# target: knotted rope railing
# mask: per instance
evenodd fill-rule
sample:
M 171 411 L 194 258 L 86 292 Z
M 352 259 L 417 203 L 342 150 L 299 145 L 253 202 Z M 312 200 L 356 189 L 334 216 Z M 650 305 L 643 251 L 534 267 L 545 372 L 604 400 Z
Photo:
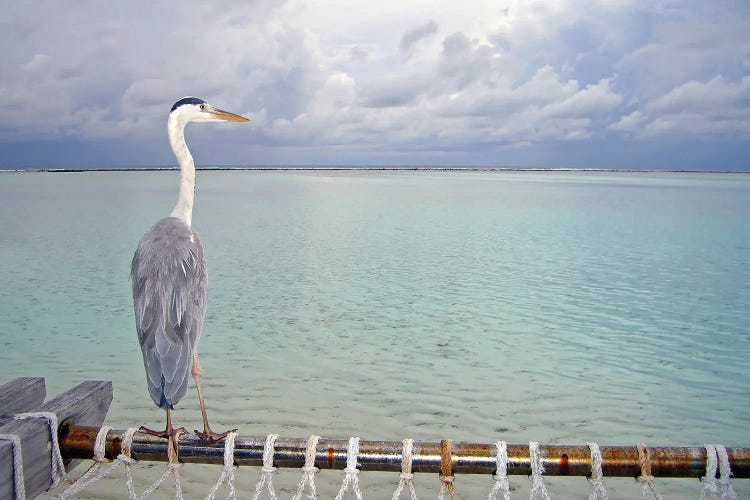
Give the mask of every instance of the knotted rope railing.
M 543 475 L 545 471 L 541 458 L 539 450 L 539 442 L 529 442 L 529 450 L 532 473 L 531 471 L 532 487 L 530 497 L 531 500 L 535 499 L 538 495 L 545 500 L 550 500 L 550 499 L 545 483 L 544 485 Z
M 721 495 L 722 499 L 733 500 L 737 500 L 737 496 L 732 487 L 730 480 L 732 473 L 726 447 L 718 444 L 713 446 L 716 451 L 719 463 L 720 477 L 719 482 L 721 489 Z
M 439 477 L 441 484 L 439 495 L 439 500 L 443 500 L 445 491 L 449 493 L 451 500 L 456 500 L 456 495 L 454 481 L 455 477 L 453 471 L 454 459 L 452 453 L 452 440 L 441 440 L 441 469 Z
M 300 500 L 307 486 L 309 493 L 308 499 L 312 500 L 316 500 L 317 494 L 315 483 L 315 475 L 321 470 L 315 464 L 317 446 L 320 436 L 312 435 L 308 438 L 305 454 L 305 461 L 302 468 L 303 476 L 298 485 L 298 488 L 293 500 Z
M 402 456 L 401 461 L 401 473 L 399 477 L 399 483 L 397 489 L 394 493 L 392 500 L 398 500 L 404 487 L 408 486 L 411 500 L 417 500 L 415 488 L 412 481 L 413 477 L 412 468 L 412 460 L 413 440 L 408 438 L 403 440 Z
M 230 431 L 227 435 L 224 441 L 224 465 L 220 476 L 217 482 L 211 489 L 204 500 L 213 500 L 217 492 L 224 482 L 227 482 L 228 496 L 229 500 L 234 500 L 236 496 L 234 481 L 235 481 L 235 472 L 237 468 L 234 464 L 234 445 L 237 434 L 236 431 Z
M 608 500 L 608 495 L 604 486 L 602 467 L 602 456 L 598 445 L 593 442 L 586 443 L 591 451 L 591 474 L 590 481 L 593 487 L 593 490 L 588 500 Z
M 348 490 L 351 487 L 358 500 L 362 500 L 362 494 L 359 485 L 358 475 L 359 471 L 357 467 L 357 460 L 359 453 L 359 437 L 351 437 L 349 441 L 347 452 L 346 468 L 344 469 L 345 475 L 339 491 L 334 500 L 342 500 L 344 495 Z
M 498 493 L 502 494 L 504 500 L 510 500 L 510 486 L 507 471 L 508 464 L 507 443 L 504 441 L 500 441 L 496 443 L 497 450 L 496 455 L 496 463 L 495 482 L 488 496 L 488 500 L 495 500 Z
M 642 500 L 645 500 L 650 489 L 650 491 L 656 500 L 662 500 L 661 496 L 656 489 L 654 482 L 654 477 L 651 471 L 651 453 L 645 444 L 639 443 L 637 446 L 639 457 L 639 461 L 641 469 L 641 473 L 637 478 L 638 481 L 642 483 Z
M 273 475 L 279 470 L 274 465 L 274 454 L 275 442 L 278 437 L 276 434 L 269 434 L 266 438 L 263 453 L 263 462 L 261 470 L 261 477 L 255 488 L 253 500 L 258 500 L 263 490 L 264 485 L 267 489 L 270 500 L 276 500 L 276 495 L 273 484 Z
M 399 443 L 358 440 L 324 440 L 315 435 L 307 439 L 280 439 L 272 433 L 264 439 L 230 434 L 223 444 L 210 446 L 199 443 L 196 436 L 188 435 L 180 439 L 180 457 L 199 456 L 212 464 L 216 455 L 224 465 L 219 480 L 205 498 L 212 500 L 223 483 L 229 490 L 229 498 L 235 498 L 234 477 L 237 465 L 262 465 L 261 478 L 256 487 L 256 496 L 266 487 L 270 497 L 276 499 L 271 477 L 278 467 L 303 467 L 303 476 L 294 499 L 300 499 L 305 487 L 309 488 L 311 500 L 316 498 L 314 476 L 321 467 L 344 470 L 345 474 L 337 499 L 341 499 L 350 488 L 358 499 L 363 497 L 358 480 L 359 470 L 391 470 L 400 472 L 396 499 L 407 485 L 413 500 L 417 497 L 411 481 L 415 472 L 439 472 L 443 493 L 453 493 L 455 473 L 494 473 L 495 480 L 488 498 L 494 499 L 499 492 L 506 499 L 510 497 L 509 474 L 527 474 L 532 478 L 532 497 L 549 498 L 542 474 L 589 476 L 592 486 L 591 498 L 607 498 L 603 483 L 604 471 L 609 476 L 637 476 L 643 484 L 642 496 L 650 492 L 659 499 L 654 483 L 656 477 L 702 477 L 701 498 L 737 499 L 729 477 L 750 478 L 750 449 L 708 445 L 700 448 L 650 447 L 600 447 L 593 442 L 585 446 L 543 445 L 533 441 L 527 446 L 498 442 L 493 445 L 456 443 L 444 439 L 441 443 L 415 442 L 409 439 Z M 56 422 L 47 415 L 23 414 L 18 419 L 46 418 L 50 427 L 51 476 L 65 477 L 61 458 L 95 458 L 92 467 L 71 487 L 61 493 L 61 498 L 70 498 L 124 465 L 126 471 L 128 496 L 131 500 L 148 498 L 171 474 L 175 479 L 175 498 L 182 498 L 179 476 L 180 464 L 172 459 L 161 476 L 139 496 L 135 492 L 130 470 L 137 460 L 165 460 L 169 455 L 167 441 L 129 429 L 125 431 L 69 426 L 62 430 L 59 447 L 57 441 Z M 21 445 L 14 435 L 0 436 L 12 443 L 14 479 L 23 484 Z M 24 498 L 22 486 L 15 488 L 15 498 Z M 104 463 L 114 460 L 108 468 Z

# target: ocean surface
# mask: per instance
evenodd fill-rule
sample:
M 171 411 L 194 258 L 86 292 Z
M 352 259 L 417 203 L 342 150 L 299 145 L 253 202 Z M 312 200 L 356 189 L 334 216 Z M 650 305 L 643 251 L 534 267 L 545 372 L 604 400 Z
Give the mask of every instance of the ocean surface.
M 209 417 L 215 430 L 239 427 L 241 434 L 304 437 L 312 433 L 341 438 L 493 441 L 615 445 L 635 444 L 698 446 L 708 443 L 750 447 L 750 174 L 448 171 L 296 171 L 198 171 L 194 226 L 204 242 L 209 270 L 209 305 L 200 347 Z M 173 171 L 63 173 L 0 173 L 0 383 L 18 376 L 45 376 L 50 397 L 86 379 L 113 380 L 115 397 L 106 423 L 117 428 L 143 425 L 163 427 L 163 413 L 150 402 L 134 326 L 128 267 L 138 240 L 154 221 L 172 212 L 180 173 Z M 187 496 L 203 497 L 219 474 L 219 467 L 188 465 L 181 471 Z M 397 473 L 361 473 L 365 498 L 390 498 L 398 481 Z M 547 478 L 552 498 L 586 498 L 591 488 L 584 478 Z M 460 498 L 486 498 L 493 481 L 489 476 L 458 476 L 455 483 Z M 657 480 L 657 487 L 669 498 L 699 498 L 700 482 L 691 479 Z M 176 424 L 199 429 L 200 417 L 193 384 L 174 415 Z M 611 498 L 640 498 L 640 487 L 630 478 L 605 480 Z M 118 474 L 93 490 L 92 497 L 126 498 L 124 479 Z M 324 470 L 317 479 L 322 497 L 333 496 L 344 473 Z M 436 475 L 417 475 L 415 482 L 420 497 L 435 497 L 440 486 Z M 274 479 L 283 497 L 290 497 L 300 471 L 284 471 Z M 240 468 L 239 487 L 248 495 L 259 476 L 258 468 Z M 163 468 L 141 465 L 135 470 L 140 492 Z M 527 498 L 531 482 L 525 477 L 511 477 L 516 497 Z M 750 496 L 750 480 L 735 480 L 740 497 Z

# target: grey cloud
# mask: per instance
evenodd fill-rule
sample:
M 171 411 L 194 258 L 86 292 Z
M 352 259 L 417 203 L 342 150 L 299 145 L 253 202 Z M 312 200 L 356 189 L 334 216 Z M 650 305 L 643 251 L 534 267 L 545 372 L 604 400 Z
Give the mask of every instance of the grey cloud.
M 363 91 L 361 96 L 363 107 L 382 108 L 408 105 L 426 89 L 426 82 L 421 78 L 410 75 L 409 76 L 391 77 L 382 79 L 373 83 Z
M 406 32 L 402 37 L 400 45 L 401 52 L 408 52 L 417 42 L 438 32 L 438 24 L 433 20 L 429 20 L 426 24 Z
M 409 24 L 420 8 L 407 2 L 396 12 L 368 13 L 367 21 L 353 16 L 322 16 L 314 26 L 306 16 L 317 8 L 313 3 L 224 1 L 219 5 L 186 0 L 180 10 L 157 4 L 45 4 L 45 10 L 19 1 L 8 5 L 0 24 L 0 44 L 5 48 L 0 67 L 0 98 L 5 106 L 0 118 L 0 142 L 8 152 L 15 141 L 94 141 L 98 144 L 139 143 L 148 151 L 165 150 L 164 123 L 171 102 L 185 95 L 197 95 L 220 107 L 252 116 L 253 122 L 242 131 L 207 128 L 194 133 L 199 144 L 220 139 L 223 148 L 206 147 L 204 160 L 246 162 L 256 154 L 279 158 L 355 154 L 376 150 L 379 159 L 396 158 L 402 163 L 436 150 L 472 159 L 498 150 L 548 150 L 556 142 L 609 139 L 625 150 L 631 140 L 687 134 L 710 141 L 733 136 L 738 145 L 750 140 L 750 39 L 745 35 L 747 12 L 727 4 L 720 10 L 698 3 L 676 4 L 656 14 L 646 1 L 611 2 L 594 6 L 579 0 L 512 4 L 504 17 L 494 7 L 483 11 L 480 3 L 460 5 L 468 22 L 435 9 L 429 22 L 416 27 Z M 440 42 L 438 26 L 453 33 Z M 129 13 L 139 9 L 148 15 L 133 17 Z M 339 12 L 334 4 L 326 13 Z

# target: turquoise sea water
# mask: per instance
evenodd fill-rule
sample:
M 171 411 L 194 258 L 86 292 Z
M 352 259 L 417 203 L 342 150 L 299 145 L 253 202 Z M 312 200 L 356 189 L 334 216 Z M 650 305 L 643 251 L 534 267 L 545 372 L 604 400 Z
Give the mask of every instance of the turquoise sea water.
M 404 439 L 565 443 L 700 445 L 706 442 L 750 446 L 750 374 L 750 174 L 559 172 L 321 171 L 199 171 L 194 225 L 205 245 L 209 270 L 209 307 L 200 348 L 210 417 L 216 429 L 238 427 L 242 434 L 359 436 L 364 439 Z M 0 174 L 0 383 L 17 376 L 46 376 L 49 396 L 86 379 L 113 380 L 115 397 L 107 423 L 118 428 L 141 425 L 162 426 L 163 412 L 151 404 L 135 333 L 128 277 L 130 260 L 139 238 L 156 219 L 169 214 L 176 199 L 178 172 L 12 173 Z M 204 494 L 218 475 L 218 468 L 191 466 L 183 470 L 189 493 Z M 390 497 L 398 475 L 361 474 L 365 494 L 372 499 Z M 582 498 L 590 490 L 585 480 L 549 478 L 552 498 Z M 492 482 L 489 477 L 460 477 L 456 489 L 466 498 L 485 498 Z M 198 429 L 200 418 L 193 389 L 175 413 L 176 424 Z M 664 480 L 656 484 L 674 498 L 700 496 L 696 480 Z M 632 479 L 610 479 L 607 483 L 612 498 L 634 498 L 641 492 Z M 416 484 L 423 496 L 435 495 L 439 485 L 435 477 L 417 476 Z M 333 491 L 342 474 L 323 472 L 321 492 Z M 259 471 L 240 470 L 240 485 L 249 490 Z M 276 483 L 292 489 L 299 474 L 282 472 Z M 520 498 L 528 495 L 530 480 L 511 478 Z M 99 490 L 126 493 L 118 478 Z M 741 495 L 750 495 L 750 486 L 739 480 L 735 484 Z

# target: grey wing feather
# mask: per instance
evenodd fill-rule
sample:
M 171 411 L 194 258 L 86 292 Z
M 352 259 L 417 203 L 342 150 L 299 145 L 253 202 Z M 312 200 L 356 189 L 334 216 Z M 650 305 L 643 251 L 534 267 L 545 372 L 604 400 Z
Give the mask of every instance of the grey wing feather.
M 200 336 L 207 303 L 207 273 L 203 248 L 197 234 L 179 218 L 167 217 L 157 222 L 142 238 L 132 260 L 131 275 L 137 333 L 142 351 L 150 395 L 159 407 L 170 408 L 182 399 L 186 393 L 193 352 Z

